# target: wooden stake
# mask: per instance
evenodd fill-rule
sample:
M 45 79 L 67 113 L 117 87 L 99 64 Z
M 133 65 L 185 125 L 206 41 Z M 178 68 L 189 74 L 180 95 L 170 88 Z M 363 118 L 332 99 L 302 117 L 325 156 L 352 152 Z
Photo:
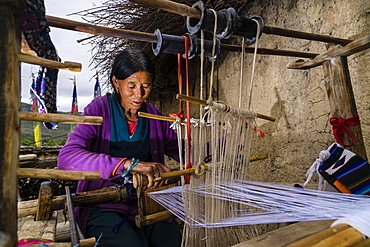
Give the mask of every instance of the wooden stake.
M 206 100 L 202 100 L 191 96 L 181 95 L 183 94 L 177 94 L 176 98 L 180 100 L 188 101 L 189 102 L 202 105 L 207 106 L 208 104 Z M 274 122 L 275 120 L 275 118 L 265 115 L 257 113 L 256 112 L 256 117 L 259 118 Z
M 18 178 L 27 177 L 31 178 L 48 179 L 72 180 L 74 180 L 98 181 L 100 178 L 100 172 L 90 172 L 88 171 L 84 172 L 65 170 L 48 169 L 26 168 L 18 168 L 17 170 L 17 174 Z
M 43 220 L 47 220 L 50 218 L 51 214 L 51 206 L 52 190 L 50 184 L 52 183 L 48 181 L 41 183 L 41 184 L 38 196 L 38 203 L 36 216 L 35 220 L 38 221 Z
M 65 114 L 46 113 L 28 112 L 19 112 L 19 119 L 24 121 L 45 122 L 51 122 L 67 124 L 82 124 L 97 125 L 101 125 L 103 120 L 102 117 L 94 116 L 80 116 Z

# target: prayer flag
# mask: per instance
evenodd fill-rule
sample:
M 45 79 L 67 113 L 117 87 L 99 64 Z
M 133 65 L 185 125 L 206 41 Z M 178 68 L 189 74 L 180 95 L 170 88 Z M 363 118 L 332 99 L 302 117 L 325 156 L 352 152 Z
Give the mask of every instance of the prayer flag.
M 94 88 L 94 98 L 102 96 L 101 95 L 101 90 L 99 82 L 98 74 L 96 74 L 96 82 Z
M 71 114 L 74 115 L 78 115 L 78 107 L 77 96 L 76 81 L 74 81 L 74 85 L 72 97 L 72 101 Z
M 78 110 L 77 93 L 76 84 L 76 80 L 74 77 L 74 81 L 73 84 L 74 84 L 72 96 L 72 100 L 71 115 L 77 115 L 78 117 Z M 77 124 L 71 124 L 71 132 L 73 131 L 73 127 Z
M 36 89 L 36 83 L 34 78 L 34 74 L 32 72 L 32 83 L 30 91 L 31 99 L 33 104 L 32 105 L 30 109 L 30 110 L 34 112 L 38 112 L 38 100 L 35 93 Z M 34 138 L 35 146 L 41 147 L 41 133 L 40 122 L 33 122 L 34 134 Z

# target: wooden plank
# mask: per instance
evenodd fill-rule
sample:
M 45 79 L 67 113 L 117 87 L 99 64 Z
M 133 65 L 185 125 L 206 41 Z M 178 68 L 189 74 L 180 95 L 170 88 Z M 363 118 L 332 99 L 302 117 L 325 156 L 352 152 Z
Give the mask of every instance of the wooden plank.
M 17 246 L 17 215 L 15 210 L 17 201 L 17 189 L 18 181 L 16 177 L 16 170 L 18 163 L 20 132 L 20 125 L 17 113 L 20 107 L 20 70 L 17 55 L 20 51 L 20 33 L 18 19 L 12 13 L 18 11 L 7 6 L 4 2 L 0 6 L 0 62 L 0 117 L 2 122 L 0 126 L 0 218 L 0 231 L 8 235 L 10 239 L 10 246 Z
M 327 220 L 329 221 L 314 221 L 300 222 L 284 227 L 278 229 L 259 236 L 250 240 L 243 242 L 233 246 L 234 247 L 281 247 L 293 242 L 299 239 L 318 232 L 323 230 L 329 227 L 333 221 Z
M 325 61 L 323 65 L 324 72 L 326 77 L 326 81 L 325 85 L 327 92 L 330 108 L 331 116 L 336 117 L 341 117 L 345 119 L 359 115 L 358 114 L 356 104 L 353 91 L 346 57 L 336 57 L 329 61 Z M 345 147 L 355 153 L 367 161 L 367 156 L 362 133 L 361 124 L 356 126 L 347 126 L 354 137 L 354 145 L 350 147 Z M 350 144 L 352 140 L 351 140 L 349 135 L 345 133 L 343 142 L 346 144 Z
M 54 213 L 50 218 L 49 220 L 37 221 L 35 221 L 33 216 L 28 216 L 25 221 L 18 233 L 18 238 L 19 240 L 24 239 L 42 239 L 51 241 L 55 242 L 55 235 L 57 220 L 57 213 Z
M 51 122 L 67 124 L 82 124 L 97 125 L 101 125 L 103 120 L 102 117 L 92 116 L 80 116 L 65 114 L 46 113 L 28 112 L 19 112 L 19 119 L 22 120 L 26 121 L 45 122 Z
M 50 187 L 51 182 L 47 181 L 42 183 L 41 184 L 38 196 L 38 200 L 37 211 L 35 219 L 37 221 L 47 220 L 50 218 L 51 210 L 52 192 L 51 185 Z
M 317 233 L 313 234 L 289 244 L 285 247 L 294 247 L 311 246 L 321 241 L 322 240 L 332 236 L 344 230 L 349 228 L 350 226 L 346 224 L 340 224 L 323 230 Z
M 77 72 L 80 72 L 82 67 L 81 63 L 71 62 L 70 61 L 60 62 L 55 61 L 34 56 L 26 54 L 20 53 L 19 52 L 18 57 L 19 61 L 22 62 L 30 64 L 38 65 L 50 68 L 61 69 Z
M 343 47 L 339 45 L 336 46 L 331 48 L 326 52 L 317 56 L 313 59 L 308 61 L 302 61 L 300 60 L 296 62 L 290 63 L 287 66 L 288 69 L 309 69 L 323 64 L 323 62 L 328 61 L 335 58 L 339 56 L 348 56 L 370 48 L 370 35 L 367 35 L 352 42 Z
M 48 169 L 26 168 L 18 168 L 17 170 L 17 174 L 18 178 L 25 177 L 33 178 L 48 179 L 72 180 L 74 180 L 98 181 L 100 178 L 100 172 L 84 171 L 85 172 L 79 171 L 66 170 Z

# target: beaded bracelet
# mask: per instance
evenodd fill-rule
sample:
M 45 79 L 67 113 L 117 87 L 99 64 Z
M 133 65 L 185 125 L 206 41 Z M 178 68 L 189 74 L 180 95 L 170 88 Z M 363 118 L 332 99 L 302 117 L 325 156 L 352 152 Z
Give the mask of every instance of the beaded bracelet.
M 113 170 L 111 174 L 113 175 L 111 176 L 115 176 L 115 174 L 118 169 L 122 163 L 124 164 L 127 159 L 128 158 L 124 158 L 120 160 L 117 164 Z
M 140 161 L 139 159 L 132 158 L 132 160 L 129 168 L 123 173 L 122 173 L 121 177 L 124 177 L 135 168 Z

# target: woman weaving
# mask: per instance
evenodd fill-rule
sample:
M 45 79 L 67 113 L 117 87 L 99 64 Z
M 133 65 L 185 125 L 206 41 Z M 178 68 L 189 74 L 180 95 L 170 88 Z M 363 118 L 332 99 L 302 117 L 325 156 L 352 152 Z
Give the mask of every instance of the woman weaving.
M 66 144 L 60 151 L 58 159 L 58 169 L 82 171 L 95 171 L 100 172 L 102 178 L 98 181 L 79 181 L 77 192 L 100 189 L 108 186 L 112 186 L 129 181 L 133 173 L 147 175 L 149 183 L 148 187 L 159 187 L 164 182 L 158 183 L 154 182 L 154 177 L 171 170 L 164 165 L 164 153 L 179 162 L 177 135 L 169 126 L 169 122 L 138 117 L 138 111 L 159 115 L 164 115 L 151 105 L 145 102 L 149 96 L 152 89 L 152 81 L 155 76 L 154 66 L 150 60 L 143 52 L 135 50 L 124 50 L 115 58 L 110 77 L 110 81 L 114 90 L 114 94 L 109 94 L 95 99 L 84 109 L 83 116 L 103 116 L 103 125 L 77 125 L 69 135 Z M 75 214 L 81 230 L 88 237 L 98 237 L 103 234 L 99 242 L 100 246 L 181 246 L 181 235 L 179 227 L 175 221 L 157 223 L 141 229 L 137 228 L 134 221 L 135 214 L 137 214 L 137 204 L 135 200 L 128 200 L 128 202 L 113 202 L 90 205 L 86 208 L 78 208 Z

